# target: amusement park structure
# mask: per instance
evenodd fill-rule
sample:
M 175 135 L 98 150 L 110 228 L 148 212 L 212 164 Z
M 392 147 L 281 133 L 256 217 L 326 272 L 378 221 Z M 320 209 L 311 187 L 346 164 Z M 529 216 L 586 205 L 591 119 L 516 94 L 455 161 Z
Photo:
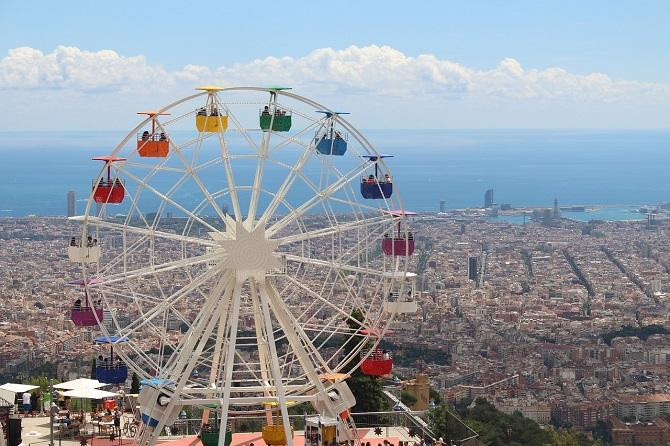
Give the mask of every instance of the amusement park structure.
M 389 376 L 393 367 L 391 354 L 377 347 L 393 320 L 416 311 L 416 275 L 409 271 L 415 241 L 408 224 L 413 214 L 404 210 L 385 159 L 343 115 L 283 87 L 202 87 L 196 93 L 152 112 L 142 112 L 146 117 L 107 155 L 94 158 L 105 163 L 93 184 L 84 215 L 71 218 L 81 224 L 81 232 L 74 235 L 68 248 L 69 259 L 81 265 L 81 277 L 71 283 L 82 291 L 70 314 L 75 326 L 99 325 L 101 333 L 96 339 L 101 349 L 96 366 L 99 381 L 119 385 L 134 371 L 143 381 L 139 401 L 142 425 L 136 442 L 153 446 L 164 427 L 172 424 L 184 406 L 202 407 L 202 441 L 208 446 L 229 444 L 229 421 L 240 415 L 261 414 L 267 420 L 262 430 L 264 443 L 292 445 L 294 433 L 287 407 L 306 402 L 313 410 L 304 436 L 307 443 L 323 445 L 346 440 L 358 441 L 350 410 L 356 402 L 346 380 L 356 368 L 373 377 Z

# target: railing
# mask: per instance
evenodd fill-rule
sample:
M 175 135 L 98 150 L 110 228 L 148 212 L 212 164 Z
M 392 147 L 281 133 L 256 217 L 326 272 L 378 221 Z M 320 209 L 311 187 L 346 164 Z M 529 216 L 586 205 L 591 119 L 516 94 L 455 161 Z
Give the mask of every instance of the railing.
M 137 132 L 137 141 L 145 142 L 148 141 L 167 141 L 168 139 L 166 133 L 146 134 Z
M 408 409 L 404 411 L 372 412 L 354 413 L 350 414 L 358 428 L 374 428 L 379 427 L 383 428 L 400 427 L 415 433 L 417 437 L 434 440 L 434 435 L 429 428 L 426 422 L 421 419 L 425 412 L 419 411 L 412 411 Z M 260 432 L 267 423 L 266 417 L 261 415 L 253 416 L 236 416 L 228 419 L 228 427 L 233 433 L 246 432 Z M 172 425 L 164 427 L 159 436 L 186 436 L 195 435 L 200 432 L 202 422 L 201 418 L 177 419 Z M 304 415 L 289 415 L 289 422 L 296 432 L 304 430 L 306 417 L 316 414 L 306 414 Z M 215 423 L 215 418 L 210 418 L 210 423 Z

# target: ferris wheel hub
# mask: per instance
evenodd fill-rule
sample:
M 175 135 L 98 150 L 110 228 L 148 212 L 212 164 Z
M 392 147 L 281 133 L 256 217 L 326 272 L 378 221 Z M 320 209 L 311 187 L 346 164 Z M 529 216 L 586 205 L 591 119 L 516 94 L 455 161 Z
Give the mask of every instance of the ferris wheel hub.
M 236 222 L 234 226 L 230 225 L 225 237 L 218 241 L 220 247 L 221 259 L 218 263 L 223 270 L 234 270 L 239 281 L 252 277 L 261 280 L 269 272 L 281 267 L 281 261 L 275 252 L 281 241 L 267 238 L 265 228 L 260 225 L 250 231 L 242 223 Z

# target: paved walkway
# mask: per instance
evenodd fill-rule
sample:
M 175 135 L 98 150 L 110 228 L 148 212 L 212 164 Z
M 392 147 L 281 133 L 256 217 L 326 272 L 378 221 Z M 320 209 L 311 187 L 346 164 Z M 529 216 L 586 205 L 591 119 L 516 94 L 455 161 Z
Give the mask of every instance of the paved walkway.
M 22 438 L 25 446 L 49 446 L 49 417 L 27 417 L 22 419 Z M 373 429 L 358 429 L 359 436 L 364 443 L 370 442 L 370 446 L 398 446 L 399 441 L 414 441 L 408 436 L 406 428 L 382 428 L 382 435 L 376 435 Z M 259 431 L 252 433 L 237 433 L 233 434 L 232 446 L 248 446 L 252 443 L 256 446 L 266 446 Z M 202 446 L 197 436 L 173 436 L 171 437 L 163 437 L 158 441 L 168 446 Z M 118 438 L 111 442 L 108 437 L 96 437 L 89 441 L 90 446 L 126 446 L 134 443 L 133 439 L 125 438 Z M 79 440 L 75 438 L 59 439 L 57 429 L 54 434 L 54 440 L 55 446 L 79 446 Z M 295 432 L 294 446 L 304 446 L 304 437 L 302 431 Z

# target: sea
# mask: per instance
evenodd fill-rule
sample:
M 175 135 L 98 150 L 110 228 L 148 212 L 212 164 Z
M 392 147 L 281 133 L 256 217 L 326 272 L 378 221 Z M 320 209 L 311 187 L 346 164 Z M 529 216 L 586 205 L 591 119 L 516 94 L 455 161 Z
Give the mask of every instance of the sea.
M 551 207 L 556 197 L 560 206 L 577 205 L 598 206 L 596 211 L 562 214 L 577 219 L 631 220 L 645 218 L 634 210 L 645 204 L 653 205 L 670 201 L 670 130 L 367 130 L 363 132 L 380 153 L 395 155 L 387 161 L 406 209 L 421 212 L 438 212 L 441 200 L 445 202 L 447 210 L 482 206 L 485 190 L 492 188 L 496 203 L 507 203 L 514 207 Z M 89 131 L 85 132 L 0 132 L 0 217 L 35 215 L 42 216 L 64 215 L 66 211 L 66 192 L 75 190 L 80 210 L 90 190 L 91 179 L 99 173 L 99 165 L 89 159 L 93 156 L 109 153 L 126 134 L 120 131 Z M 522 215 L 498 218 L 519 223 L 523 220 Z

